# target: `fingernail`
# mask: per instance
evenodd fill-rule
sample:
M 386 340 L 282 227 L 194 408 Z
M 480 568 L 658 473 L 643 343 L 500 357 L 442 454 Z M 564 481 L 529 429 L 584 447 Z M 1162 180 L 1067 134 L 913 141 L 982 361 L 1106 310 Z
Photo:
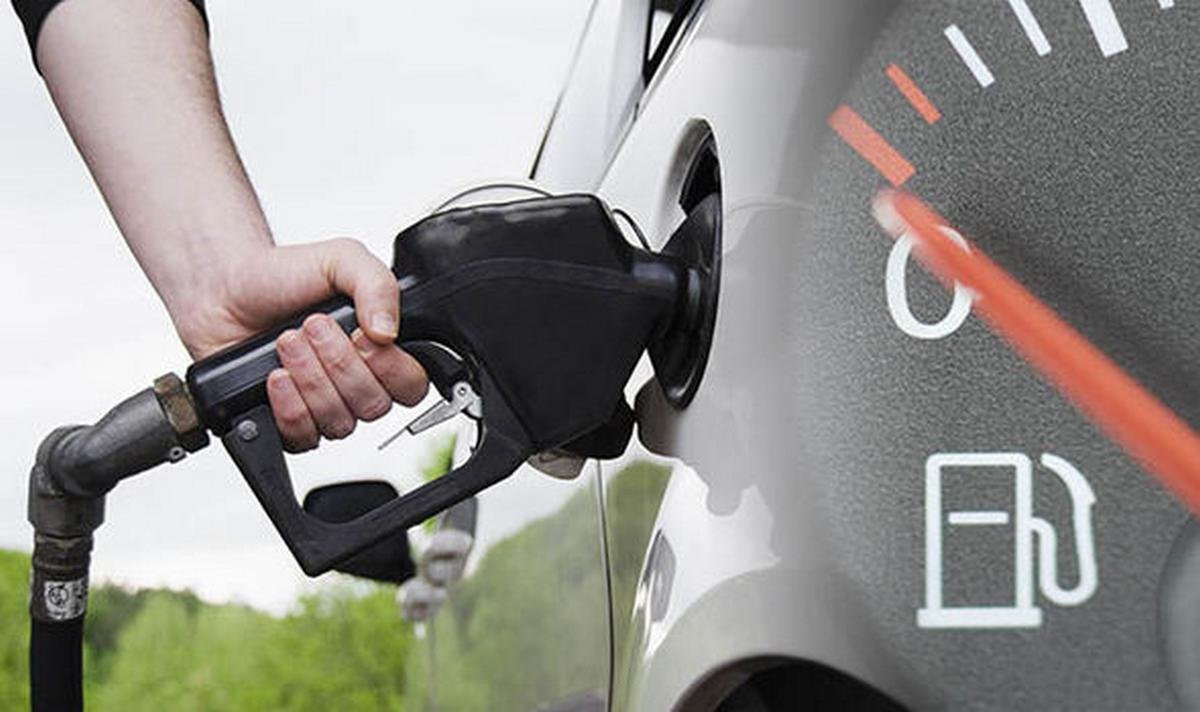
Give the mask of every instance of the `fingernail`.
M 314 338 L 320 341 L 325 341 L 333 336 L 333 327 L 330 320 L 326 317 L 319 317 L 308 320 L 304 325 L 305 330 Z
M 397 325 L 395 320 L 389 313 L 380 313 L 373 316 L 371 322 L 372 328 L 376 333 L 395 337 L 397 334 Z

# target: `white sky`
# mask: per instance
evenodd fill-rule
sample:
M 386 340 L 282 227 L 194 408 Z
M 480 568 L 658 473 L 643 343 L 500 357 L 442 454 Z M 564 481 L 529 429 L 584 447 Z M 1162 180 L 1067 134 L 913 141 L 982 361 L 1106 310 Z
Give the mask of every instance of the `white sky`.
M 310 241 L 333 235 L 356 235 L 386 260 L 393 235 L 454 189 L 484 179 L 525 176 L 563 79 L 591 0 L 376 0 L 347 4 L 304 0 L 208 0 L 213 50 L 227 116 L 280 243 Z M 118 400 L 149 385 L 155 376 L 171 370 L 182 373 L 188 362 L 156 297 L 129 255 L 32 68 L 19 23 L 4 6 L 0 11 L 0 303 L 7 304 L 0 328 L 0 462 L 9 463 L 0 478 L 0 547 L 30 549 L 32 532 L 25 518 L 26 481 L 36 443 L 58 424 L 93 421 Z M 179 466 L 162 468 L 123 484 L 108 497 L 107 522 L 98 532 L 93 572 L 96 579 L 191 588 L 210 600 L 236 600 L 280 612 L 308 584 L 218 443 Z M 399 445 L 377 455 L 374 445 L 408 415 L 399 410 L 383 421 L 362 427 L 350 440 L 293 461 L 300 492 L 323 480 L 383 475 L 403 486 L 428 452 L 428 440 Z

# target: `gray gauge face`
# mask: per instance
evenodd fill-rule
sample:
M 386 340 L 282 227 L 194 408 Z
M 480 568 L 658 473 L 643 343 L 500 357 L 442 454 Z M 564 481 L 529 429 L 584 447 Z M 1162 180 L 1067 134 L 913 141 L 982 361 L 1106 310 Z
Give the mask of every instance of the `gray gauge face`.
M 905 239 L 893 244 L 870 218 L 870 200 L 880 188 L 896 183 L 930 203 L 984 251 L 1194 426 L 1200 417 L 1200 7 L 1170 0 L 965 0 L 899 3 L 831 121 L 811 199 L 813 216 L 796 274 L 805 303 L 794 305 L 806 342 L 799 379 L 820 414 L 805 423 L 815 462 L 828 474 L 829 528 L 843 573 L 859 592 L 888 651 L 932 702 L 956 709 L 1169 709 L 1179 707 L 1178 656 L 1161 643 L 1174 618 L 1160 618 L 1161 589 L 1173 545 L 1189 513 L 972 314 L 970 293 L 947 291 L 909 258 Z

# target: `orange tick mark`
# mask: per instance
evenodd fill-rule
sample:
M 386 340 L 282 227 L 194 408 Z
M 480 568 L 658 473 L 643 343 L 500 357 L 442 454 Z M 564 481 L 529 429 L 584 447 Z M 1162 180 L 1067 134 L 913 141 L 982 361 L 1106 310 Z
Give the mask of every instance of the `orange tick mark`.
M 915 168 L 858 114 L 848 106 L 842 105 L 837 108 L 829 118 L 828 122 L 835 132 L 861 156 L 875 167 L 893 186 L 900 187 L 916 173 Z
M 928 123 L 932 125 L 941 119 L 941 113 L 937 108 L 906 73 L 895 64 L 891 64 L 885 72 L 896 87 Z

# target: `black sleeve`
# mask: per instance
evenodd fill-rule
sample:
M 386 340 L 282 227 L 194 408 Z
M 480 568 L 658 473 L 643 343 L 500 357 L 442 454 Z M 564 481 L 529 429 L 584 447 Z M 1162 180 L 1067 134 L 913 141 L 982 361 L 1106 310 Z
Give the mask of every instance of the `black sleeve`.
M 12 0 L 13 7 L 23 23 L 26 35 L 32 52 L 35 65 L 37 65 L 36 50 L 37 42 L 43 23 L 48 15 L 62 0 Z M 205 0 L 189 0 L 199 12 L 207 30 L 208 23 L 204 4 Z

